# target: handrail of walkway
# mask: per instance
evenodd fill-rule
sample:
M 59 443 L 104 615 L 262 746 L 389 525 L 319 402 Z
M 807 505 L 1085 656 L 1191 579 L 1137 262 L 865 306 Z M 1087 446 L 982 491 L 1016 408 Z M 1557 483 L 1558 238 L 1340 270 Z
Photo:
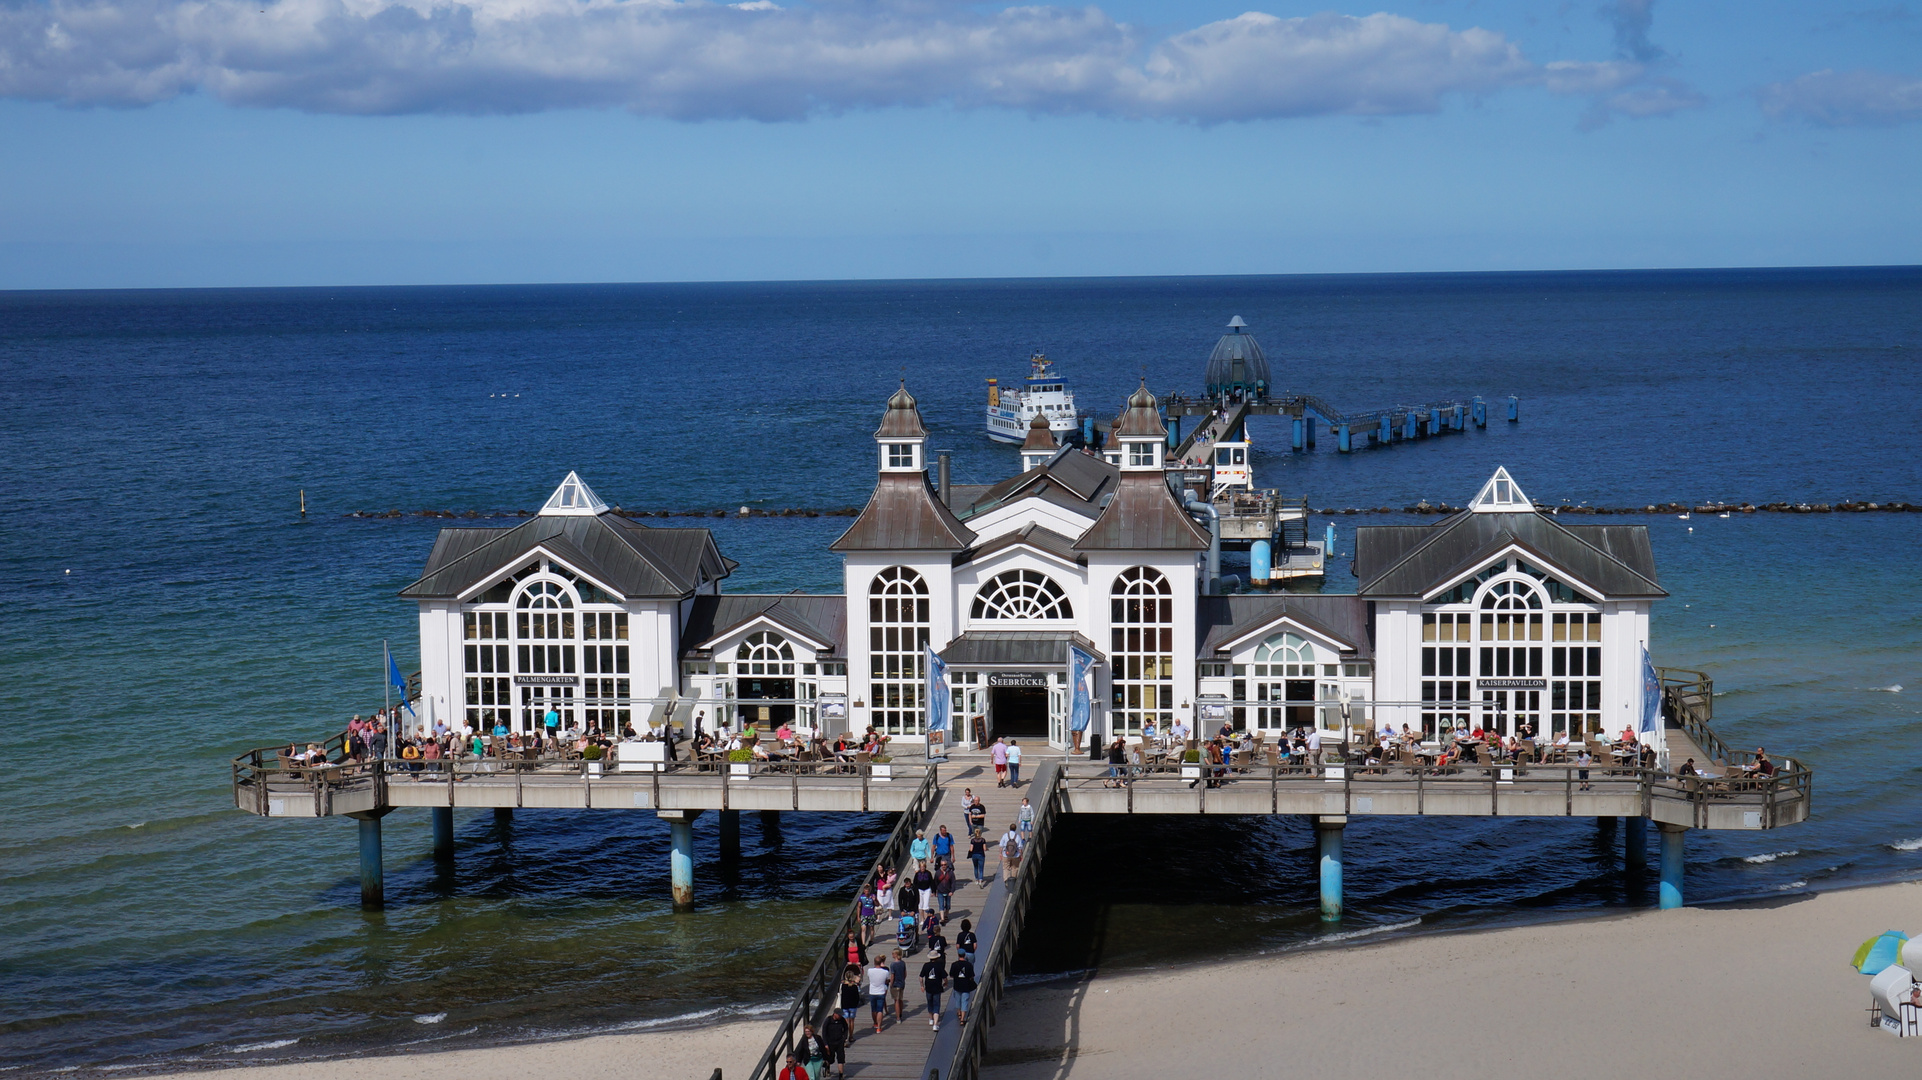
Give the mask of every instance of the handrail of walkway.
M 826 1007 L 837 1004 L 842 974 L 845 969 L 847 934 L 862 930 L 859 903 L 860 887 L 877 881 L 883 868 L 897 865 L 905 855 L 915 829 L 920 828 L 939 793 L 938 767 L 930 765 L 907 810 L 901 813 L 890 836 L 857 887 L 841 921 L 833 928 L 825 947 L 779 1025 L 779 1029 L 751 1074 L 751 1080 L 773 1080 L 787 1055 L 797 1045 L 803 1025 L 824 1019 Z
M 1063 763 L 1051 761 L 1041 767 L 1030 788 L 1045 792 L 1037 812 L 1031 838 L 1021 857 L 1015 883 L 1008 896 L 984 963 L 978 966 L 976 998 L 952 1058 L 940 1075 L 947 1080 L 977 1080 L 989 1030 L 992 1026 L 1033 893 L 1039 868 L 1049 845 L 1052 829 L 1060 813 Z
M 1187 788 L 1194 790 L 1198 812 L 1207 813 L 1209 791 L 1228 785 L 1267 788 L 1273 801 L 1283 792 L 1341 794 L 1343 812 L 1355 813 L 1355 800 L 1388 793 L 1413 794 L 1420 806 L 1426 794 L 1488 793 L 1490 815 L 1497 813 L 1503 789 L 1515 793 L 1538 793 L 1543 788 L 1562 791 L 1567 813 L 1575 814 L 1575 793 L 1636 794 L 1646 816 L 1656 799 L 1689 803 L 1697 825 L 1706 822 L 1711 801 L 1760 807 L 1765 829 L 1780 824 L 1780 809 L 1802 802 L 1805 817 L 1812 792 L 1812 771 L 1791 757 L 1783 759 L 1773 777 L 1736 773 L 1719 777 L 1689 776 L 1601 759 L 1590 762 L 1514 762 L 1433 764 L 1338 762 L 1269 765 L 1265 763 L 1206 764 L 1163 762 L 1118 766 L 1079 762 L 1064 763 L 1062 784 L 1076 786 L 1109 780 L 1111 769 L 1118 768 L 1124 777 L 1128 812 L 1134 812 L 1135 792 Z M 1244 803 L 1228 812 L 1246 812 Z
M 1734 753 L 1711 728 L 1713 694 L 1712 679 L 1704 672 L 1675 668 L 1656 668 L 1667 712 L 1702 750 L 1718 761 L 1733 762 L 1744 756 Z

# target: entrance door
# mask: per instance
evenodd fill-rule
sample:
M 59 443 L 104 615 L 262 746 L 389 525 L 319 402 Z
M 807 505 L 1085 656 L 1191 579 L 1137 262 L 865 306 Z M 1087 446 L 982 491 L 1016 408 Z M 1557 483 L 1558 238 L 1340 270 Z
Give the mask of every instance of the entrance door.
M 1045 687 L 993 687 L 990 692 L 990 708 L 993 735 L 1014 738 L 1045 739 L 1049 737 L 1048 693 Z
M 575 688 L 570 686 L 520 687 L 522 694 L 522 722 L 520 730 L 524 733 L 545 733 L 544 718 L 546 713 L 551 707 L 559 714 L 560 726 L 563 730 L 574 724 Z
M 740 702 L 740 714 L 744 722 L 751 721 L 763 727 L 778 727 L 793 720 L 795 709 L 793 702 L 795 683 L 794 679 L 770 679 L 757 677 L 737 679 L 737 697 Z M 784 699 L 777 702 L 757 703 L 764 699 Z
M 1316 696 L 1316 682 L 1311 679 L 1290 679 L 1285 682 L 1285 692 L 1287 704 L 1287 726 L 1291 729 L 1316 726 L 1315 706 Z
M 1058 748 L 1063 747 L 1067 744 L 1067 708 L 1065 687 L 1053 686 L 1048 691 L 1049 724 L 1048 737 L 1050 744 Z
M 1527 722 L 1540 737 L 1540 690 L 1501 689 L 1483 691 L 1485 709 L 1479 724 L 1485 729 L 1506 737 L 1517 733 L 1520 724 Z

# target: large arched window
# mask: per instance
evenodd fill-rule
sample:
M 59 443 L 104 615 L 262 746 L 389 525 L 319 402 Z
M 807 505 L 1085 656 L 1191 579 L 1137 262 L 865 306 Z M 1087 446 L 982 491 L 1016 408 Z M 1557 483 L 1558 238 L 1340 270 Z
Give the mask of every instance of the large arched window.
M 1062 588 L 1046 575 L 1030 570 L 1011 570 L 993 577 L 977 591 L 971 609 L 971 617 L 977 619 L 1064 620 L 1073 618 L 1072 608 Z
M 884 569 L 871 581 L 869 592 L 870 676 L 870 722 L 883 734 L 923 734 L 925 722 L 924 677 L 930 618 L 927 581 L 908 567 L 897 566 Z
M 562 583 L 550 580 L 533 580 L 522 589 L 515 600 L 517 676 L 572 676 L 576 674 L 575 621 L 575 602 L 572 592 Z M 571 678 L 566 684 L 520 685 L 522 731 L 540 731 L 546 711 L 557 711 L 562 727 L 574 726 L 575 686 Z
M 1135 567 L 1121 572 L 1111 589 L 1111 724 L 1116 733 L 1140 734 L 1143 720 L 1152 716 L 1165 731 L 1174 717 L 1174 616 L 1172 590 L 1165 576 L 1151 567 Z
M 794 674 L 794 649 L 781 635 L 767 630 L 749 635 L 736 650 L 736 658 L 740 665 L 735 670 L 741 674 L 769 675 Z
M 1255 654 L 1256 676 L 1265 677 L 1271 674 L 1278 676 L 1315 676 L 1316 655 L 1313 644 L 1292 633 L 1272 634 L 1258 646 Z
M 1255 679 L 1257 727 L 1263 729 L 1282 729 L 1312 726 L 1315 722 L 1314 712 L 1317 653 L 1312 643 L 1291 632 L 1271 634 L 1256 648 L 1252 673 Z

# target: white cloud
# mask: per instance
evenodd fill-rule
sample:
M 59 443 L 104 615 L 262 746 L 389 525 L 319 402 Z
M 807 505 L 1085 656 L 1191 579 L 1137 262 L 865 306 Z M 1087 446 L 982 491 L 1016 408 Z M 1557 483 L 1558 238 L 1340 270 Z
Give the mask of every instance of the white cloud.
M 1886 126 L 1922 120 L 1922 79 L 1868 70 L 1844 71 L 1822 70 L 1764 87 L 1757 95 L 1765 114 L 1776 120 L 1800 120 L 1822 126 Z
M 18 0 L 0 3 L 0 96 L 78 105 L 140 106 L 199 91 L 239 105 L 357 114 L 433 112 L 500 113 L 620 106 L 642 114 L 692 120 L 722 118 L 785 120 L 854 109 L 938 104 L 1212 122 L 1332 114 L 1377 115 L 1436 112 L 1450 95 L 1485 95 L 1523 84 L 1590 97 L 1648 90 L 1645 66 L 1636 61 L 1531 63 L 1502 33 L 1476 28 L 1461 30 L 1390 14 L 1286 18 L 1251 12 L 1154 42 L 1095 8 L 1024 6 L 989 12 L 916 0 L 783 6 L 766 0 L 729 4 L 682 0 Z

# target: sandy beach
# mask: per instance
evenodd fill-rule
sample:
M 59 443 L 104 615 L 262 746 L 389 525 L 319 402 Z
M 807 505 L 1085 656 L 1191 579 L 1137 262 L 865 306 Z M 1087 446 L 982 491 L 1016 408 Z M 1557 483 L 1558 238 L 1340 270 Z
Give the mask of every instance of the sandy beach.
M 1858 943 L 1882 929 L 1922 930 L 1922 882 L 1791 897 L 1769 904 L 1640 912 L 1620 917 L 1398 940 L 1026 987 L 1011 994 L 995 1032 L 987 1075 L 999 1080 L 1308 1074 L 1323 1077 L 1509 1078 L 1662 1076 L 1773 1077 L 1912 1075 L 1922 1068 L 1922 1040 L 1905 1041 L 1867 1028 L 1867 981 L 1846 963 Z M 730 1080 L 745 1078 L 772 1032 L 767 1022 L 743 1022 L 696 1031 L 649 1032 L 516 1047 L 246 1068 L 228 1072 L 236 1080 L 522 1080 L 529 1076 L 597 1080 L 646 1076 L 706 1080 L 717 1065 Z

